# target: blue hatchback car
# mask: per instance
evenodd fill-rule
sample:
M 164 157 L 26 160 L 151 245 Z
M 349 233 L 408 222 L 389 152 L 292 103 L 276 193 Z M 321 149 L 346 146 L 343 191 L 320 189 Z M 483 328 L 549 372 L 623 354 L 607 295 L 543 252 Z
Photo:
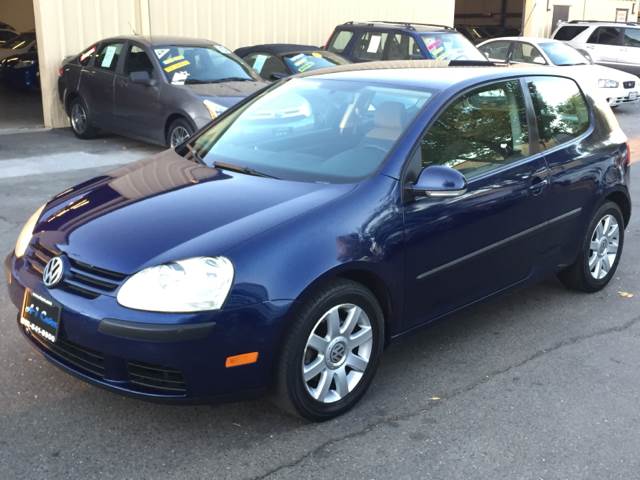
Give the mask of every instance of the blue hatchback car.
M 360 399 L 371 382 L 385 345 L 462 307 L 557 273 L 568 287 L 592 293 L 606 286 L 618 266 L 631 210 L 628 188 L 630 159 L 626 139 L 609 107 L 568 75 L 570 71 L 485 67 L 441 67 L 427 61 L 342 66 L 286 79 L 246 99 L 180 146 L 62 191 L 34 213 L 24 227 L 6 263 L 10 297 L 19 310 L 17 321 L 27 340 L 56 365 L 90 383 L 140 398 L 176 401 L 200 401 L 270 390 L 280 405 L 311 420 L 326 420 L 347 411 Z

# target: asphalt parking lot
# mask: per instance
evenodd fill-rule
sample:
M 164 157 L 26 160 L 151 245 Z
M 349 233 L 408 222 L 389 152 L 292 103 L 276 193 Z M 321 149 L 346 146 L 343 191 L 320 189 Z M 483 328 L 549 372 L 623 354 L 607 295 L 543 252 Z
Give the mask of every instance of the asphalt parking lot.
M 0 478 L 120 479 L 125 478 L 174 479 L 192 478 L 243 479 L 265 478 L 462 479 L 632 479 L 640 476 L 640 277 L 640 222 L 634 217 L 627 231 L 624 253 L 615 279 L 604 291 L 591 295 L 568 292 L 554 278 L 534 288 L 518 291 L 458 314 L 387 349 L 375 381 L 364 400 L 349 414 L 324 424 L 312 424 L 283 414 L 264 400 L 206 406 L 166 406 L 130 400 L 85 384 L 54 368 L 25 342 L 15 324 L 16 311 L 9 301 L 3 279 L 0 288 Z M 44 200 L 70 185 L 109 169 L 109 163 L 125 163 L 158 149 L 110 137 L 81 145 L 64 131 L 35 133 L 31 138 L 0 136 L 0 253 L 10 252 L 22 223 Z M 640 105 L 620 107 L 617 116 L 632 141 L 633 160 L 640 161 Z M 75 158 L 71 172 L 63 166 L 65 158 Z M 640 197 L 635 189 L 633 199 L 637 217 Z M 633 171 L 633 183 L 640 183 L 640 171 Z

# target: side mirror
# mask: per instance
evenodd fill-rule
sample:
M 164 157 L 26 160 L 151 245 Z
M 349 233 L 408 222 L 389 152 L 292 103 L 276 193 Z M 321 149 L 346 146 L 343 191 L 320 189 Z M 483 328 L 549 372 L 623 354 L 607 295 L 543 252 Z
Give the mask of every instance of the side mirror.
M 140 84 L 148 86 L 155 86 L 156 82 L 147 71 L 134 71 L 129 74 L 129 78 L 132 83 Z
M 533 58 L 533 63 L 541 65 L 546 65 L 546 62 L 542 56 L 535 56 L 537 57 Z
M 438 165 L 435 165 L 424 168 L 421 172 L 416 182 L 407 188 L 416 196 L 441 197 L 453 197 L 461 195 L 465 193 L 467 189 L 467 182 L 463 174 L 456 170 L 451 168 Z
M 282 72 L 275 72 L 270 75 L 270 80 L 276 81 L 287 77 L 288 76 L 286 73 Z

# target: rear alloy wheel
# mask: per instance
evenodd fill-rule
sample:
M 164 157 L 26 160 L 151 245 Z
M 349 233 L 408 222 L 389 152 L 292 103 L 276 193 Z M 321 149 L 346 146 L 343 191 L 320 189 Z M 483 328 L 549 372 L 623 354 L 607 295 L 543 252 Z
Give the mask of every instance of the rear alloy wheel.
M 69 109 L 69 116 L 72 129 L 74 133 L 78 138 L 85 139 L 89 139 L 94 138 L 97 132 L 91 123 L 89 114 L 86 106 L 81 98 L 76 98 L 71 101 Z
M 285 341 L 280 360 L 278 375 L 278 404 L 285 409 L 314 421 L 324 421 L 344 413 L 357 403 L 372 381 L 383 346 L 384 324 L 382 311 L 374 295 L 367 289 L 358 283 L 346 280 L 340 280 L 309 297 L 303 304 Z
M 619 207 L 614 202 L 606 202 L 596 213 L 588 229 L 582 245 L 580 253 L 575 263 L 570 266 L 558 275 L 564 284 L 570 288 L 587 292 L 594 292 L 604 288 L 614 275 L 618 265 L 624 241 L 624 220 Z
M 193 134 L 194 130 L 186 120 L 182 119 L 175 119 L 170 125 L 167 131 L 167 144 L 172 148 L 174 148 L 186 141 Z

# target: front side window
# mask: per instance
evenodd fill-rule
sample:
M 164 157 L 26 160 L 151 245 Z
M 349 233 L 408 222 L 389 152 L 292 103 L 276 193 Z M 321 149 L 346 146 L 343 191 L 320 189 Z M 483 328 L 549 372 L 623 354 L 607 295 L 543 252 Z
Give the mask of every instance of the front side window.
M 174 85 L 217 83 L 227 81 L 252 81 L 256 79 L 252 73 L 251 68 L 238 58 L 233 55 L 231 51 L 222 45 L 202 46 L 176 45 L 166 45 L 164 46 L 154 46 L 153 50 L 162 66 L 163 72 L 167 80 Z
M 243 59 L 261 76 L 266 79 L 272 79 L 274 76 L 279 74 L 284 76 L 288 75 L 286 67 L 282 60 L 274 55 L 266 53 L 252 53 Z
M 550 77 L 537 77 L 528 81 L 528 87 L 532 98 L 537 120 L 540 140 L 543 147 L 548 148 L 570 141 L 585 132 L 589 127 L 590 122 L 588 106 L 577 84 L 572 80 L 566 78 Z
M 110 71 L 115 71 L 123 48 L 123 43 L 110 43 L 102 46 L 96 58 L 96 62 L 95 64 L 98 68 Z
M 624 30 L 624 45 L 630 47 L 640 47 L 640 29 L 634 28 L 628 28 Z
M 364 32 L 354 46 L 353 56 L 359 60 L 368 61 L 382 60 L 385 46 L 389 34 L 385 32 Z
M 493 61 L 502 62 L 506 62 L 507 60 L 510 44 L 510 42 L 506 41 L 493 41 L 479 47 L 478 48 L 487 58 Z
M 588 43 L 591 43 L 607 45 L 613 45 L 617 46 L 621 45 L 621 39 L 622 29 L 615 27 L 599 27 L 593 33 L 588 40 Z
M 357 181 L 374 173 L 398 139 L 434 93 L 424 88 L 417 90 L 392 87 L 353 81 L 309 77 L 293 79 L 256 97 L 213 124 L 194 143 L 195 149 L 207 165 L 224 162 L 251 168 L 283 179 L 314 182 L 344 183 Z
M 97 49 L 97 45 L 93 45 L 81 53 L 78 58 L 78 61 L 80 65 L 85 66 L 89 65 L 92 60 L 94 57 Z
M 36 35 L 33 33 L 24 33 L 17 36 L 14 35 L 14 37 L 11 41 L 7 43 L 6 48 L 14 50 L 18 50 L 26 48 L 28 45 L 36 40 Z
M 327 49 L 330 51 L 338 54 L 343 53 L 350 41 L 354 34 L 352 31 L 346 30 L 340 30 L 334 35 L 330 42 Z
M 513 62 L 526 63 L 530 63 L 547 64 L 543 57 L 540 51 L 534 46 L 532 44 L 520 42 L 514 42 L 511 58 Z
M 148 73 L 153 78 L 153 74 L 154 68 L 152 63 L 145 51 L 140 47 L 136 45 L 130 45 L 125 61 L 124 70 L 124 74 L 128 75 L 133 72 L 138 72 L 143 71 Z
M 470 179 L 518 160 L 529 155 L 529 134 L 524 96 L 518 80 L 484 86 L 465 94 L 454 101 L 435 122 L 429 129 L 421 141 L 421 161 L 423 167 L 434 165 L 444 165 L 458 170 Z
M 387 51 L 387 60 L 418 59 L 424 58 L 418 45 L 412 36 L 404 34 L 392 34 L 388 42 Z
M 453 33 L 431 33 L 421 35 L 423 41 L 427 50 L 433 59 L 447 61 L 461 60 L 478 61 L 487 61 L 484 56 L 469 40 L 460 33 L 455 32 Z
M 554 36 L 555 39 L 562 41 L 569 41 L 573 39 L 588 28 L 587 26 L 564 26 L 559 29 Z

